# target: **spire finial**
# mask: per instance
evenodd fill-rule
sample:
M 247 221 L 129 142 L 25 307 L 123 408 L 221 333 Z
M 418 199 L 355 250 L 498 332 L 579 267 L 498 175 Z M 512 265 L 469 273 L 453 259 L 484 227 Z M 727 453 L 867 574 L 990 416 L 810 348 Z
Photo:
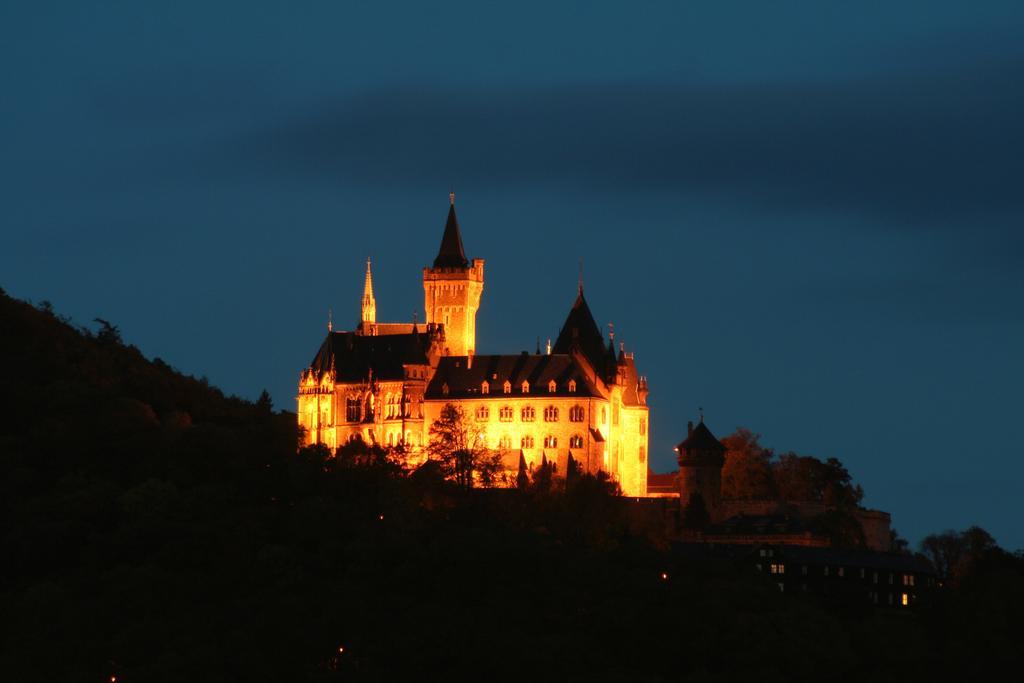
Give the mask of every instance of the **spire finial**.
M 452 206 L 454 206 L 455 200 L 455 193 L 453 187 L 452 187 L 449 194 L 450 204 Z
M 333 317 L 332 310 L 333 309 L 329 308 L 328 315 L 328 319 L 327 328 L 330 333 L 333 329 Z
M 704 414 L 703 407 L 698 407 L 699 413 L 699 420 L 701 424 L 703 424 L 704 418 Z
M 610 343 L 614 341 L 615 334 L 614 329 L 614 323 L 609 322 L 608 324 L 609 330 L 609 337 Z
M 579 260 L 578 288 L 579 295 L 582 295 L 583 291 L 583 259 L 582 256 Z

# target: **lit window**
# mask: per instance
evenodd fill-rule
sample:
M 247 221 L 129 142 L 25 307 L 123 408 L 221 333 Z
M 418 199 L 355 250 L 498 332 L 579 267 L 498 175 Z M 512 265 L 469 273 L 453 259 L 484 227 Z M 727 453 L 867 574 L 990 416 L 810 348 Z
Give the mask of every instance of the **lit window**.
M 557 437 L 551 435 L 547 435 L 544 440 L 544 448 L 552 449 L 557 448 Z
M 612 408 L 612 422 L 613 426 L 617 426 L 619 423 L 619 407 L 617 403 L 613 403 Z
M 784 564 L 778 564 L 774 563 L 770 565 L 770 573 L 775 574 L 784 574 L 785 570 Z
M 569 444 L 570 448 L 578 449 L 583 447 L 583 440 L 582 436 L 578 434 L 575 434 L 570 437 Z
M 647 422 L 646 418 L 640 418 L 639 423 L 639 433 L 644 436 L 647 432 Z
M 507 380 L 506 380 L 503 385 L 503 393 L 506 394 L 510 394 L 511 392 L 511 383 Z
M 489 406 L 479 406 L 476 410 L 476 420 L 481 421 L 485 421 L 489 420 Z
M 570 422 L 583 422 L 585 418 L 585 412 L 583 407 L 579 405 L 575 405 L 570 408 L 569 416 Z
M 901 605 L 904 606 L 908 606 L 909 604 L 909 594 L 907 593 L 902 593 L 901 596 Z
M 442 394 L 446 396 L 449 394 L 449 385 L 445 382 L 442 387 Z
M 481 394 L 485 395 L 489 394 L 489 383 L 485 380 L 481 385 Z
M 346 420 L 349 422 L 358 422 L 360 419 L 360 411 L 361 403 L 359 399 L 349 397 L 346 401 Z
M 531 422 L 535 420 L 535 410 L 532 406 L 522 407 L 521 414 L 521 420 L 524 422 Z
M 548 384 L 548 389 L 549 393 L 555 393 L 557 386 L 555 381 L 551 380 Z
M 640 463 L 644 463 L 646 460 L 646 446 L 640 446 L 638 450 L 638 458 Z
M 507 435 L 502 435 L 499 440 L 499 447 L 503 449 L 511 449 L 511 437 Z
M 532 449 L 534 446 L 534 440 L 532 436 L 527 435 L 521 438 L 521 448 L 526 449 Z
M 571 394 L 576 392 L 576 381 L 571 379 L 568 383 L 568 390 Z
M 558 421 L 559 417 L 559 411 L 557 407 L 553 406 L 547 406 L 544 411 L 544 420 L 547 422 L 554 422 Z
M 514 417 L 514 411 L 512 407 L 507 405 L 501 407 L 499 411 L 499 417 L 500 421 L 505 422 L 509 422 L 513 421 Z
M 524 393 L 529 393 L 529 382 L 524 380 L 521 384 L 521 392 Z

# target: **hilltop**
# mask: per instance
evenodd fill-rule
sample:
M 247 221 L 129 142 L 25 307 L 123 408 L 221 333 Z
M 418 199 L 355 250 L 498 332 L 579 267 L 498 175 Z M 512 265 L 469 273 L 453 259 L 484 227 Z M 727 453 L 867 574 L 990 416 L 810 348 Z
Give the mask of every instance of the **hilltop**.
M 731 561 L 682 557 L 630 532 L 617 498 L 592 478 L 560 494 L 537 489 L 482 496 L 456 490 L 428 467 L 411 474 L 398 470 L 383 451 L 330 453 L 321 447 L 299 449 L 295 414 L 274 411 L 267 396 L 254 403 L 230 396 L 124 343 L 109 321 L 85 329 L 57 316 L 47 305 L 33 306 L 0 293 L 0 410 L 0 615 L 0 669 L 13 680 L 39 681 L 322 680 L 466 679 L 523 677 L 571 680 L 731 680 L 740 676 L 784 680 L 940 677 L 944 671 L 967 675 L 1013 661 L 1015 644 L 1005 627 L 1024 614 L 1020 563 L 999 555 L 985 555 L 957 587 L 913 613 L 898 614 L 779 593 L 772 582 Z

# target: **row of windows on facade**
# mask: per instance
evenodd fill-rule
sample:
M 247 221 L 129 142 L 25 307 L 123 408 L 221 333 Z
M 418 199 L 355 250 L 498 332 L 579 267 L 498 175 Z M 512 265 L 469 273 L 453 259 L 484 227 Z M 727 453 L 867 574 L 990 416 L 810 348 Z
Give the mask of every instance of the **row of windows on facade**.
M 481 383 L 480 389 L 480 393 L 484 395 L 489 395 L 491 387 L 490 382 L 486 380 Z M 525 380 L 519 386 L 520 392 L 525 394 L 530 393 L 530 382 Z M 558 389 L 558 383 L 554 380 L 550 380 L 547 385 L 549 393 L 556 393 Z M 512 394 L 512 385 L 510 381 L 506 380 L 501 388 L 504 394 Z M 577 389 L 577 384 L 575 380 L 569 380 L 567 384 L 567 389 L 569 393 L 575 393 Z M 443 395 L 448 395 L 450 390 L 449 385 L 445 382 L 442 386 L 442 391 Z
M 772 574 L 785 574 L 785 563 L 771 563 L 768 570 Z M 915 574 L 901 574 L 901 581 L 903 586 L 915 586 Z M 845 578 L 845 567 L 840 566 L 836 568 L 836 576 L 840 578 Z M 832 574 L 830 565 L 823 566 L 823 576 L 828 577 Z M 760 553 L 761 557 L 772 557 L 772 550 L 762 549 Z M 891 571 L 888 576 L 888 583 L 894 586 L 896 574 Z M 864 568 L 859 568 L 859 578 L 863 579 L 867 579 L 867 570 Z M 872 583 L 878 584 L 879 574 L 877 571 L 872 571 Z M 808 576 L 808 565 L 801 565 L 801 575 Z M 761 567 L 759 563 L 757 566 L 760 571 Z

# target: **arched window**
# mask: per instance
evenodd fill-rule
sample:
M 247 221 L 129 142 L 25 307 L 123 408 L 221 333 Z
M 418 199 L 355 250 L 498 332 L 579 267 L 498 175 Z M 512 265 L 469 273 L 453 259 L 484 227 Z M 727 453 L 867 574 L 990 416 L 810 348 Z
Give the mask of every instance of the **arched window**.
M 531 422 L 535 420 L 535 410 L 532 406 L 527 406 L 522 408 L 521 413 L 521 420 L 524 422 Z
M 575 434 L 570 437 L 569 443 L 569 447 L 573 449 L 578 449 L 583 447 L 583 438 L 580 434 Z
M 485 395 L 489 394 L 489 384 L 490 383 L 485 380 L 481 385 L 481 394 Z
M 524 380 L 521 384 L 521 392 L 524 393 L 529 393 L 529 389 L 530 389 L 528 381 Z
M 557 407 L 553 406 L 547 406 L 544 411 L 544 422 L 554 422 L 558 421 L 559 417 L 559 411 Z
M 547 435 L 544 440 L 544 448 L 551 449 L 557 448 L 557 438 L 553 435 Z
M 575 380 L 570 380 L 568 383 L 568 391 L 571 393 L 575 393 L 577 385 Z
M 394 442 L 395 438 L 395 434 L 392 432 L 388 434 L 388 446 L 392 448 L 395 444 Z
M 360 419 L 360 399 L 353 397 L 348 397 L 346 400 L 346 422 L 358 422 Z
M 647 422 L 646 418 L 639 418 L 639 424 L 638 428 L 641 435 L 645 435 L 647 432 Z
M 499 445 L 501 449 L 510 449 L 512 446 L 512 441 L 510 435 L 502 435 L 499 441 Z
M 639 462 L 643 464 L 646 460 L 646 446 L 640 446 L 638 452 Z
M 548 384 L 548 389 L 549 393 L 555 393 L 557 386 L 555 380 L 550 380 Z
M 512 422 L 514 418 L 514 409 L 510 406 L 506 405 L 501 407 L 499 413 L 499 417 L 500 421 L 505 422 Z
M 569 414 L 569 418 L 571 422 L 583 422 L 585 418 L 585 412 L 583 406 L 579 405 L 575 405 L 570 408 Z
M 526 449 L 532 449 L 534 446 L 534 440 L 532 436 L 526 435 L 521 438 L 521 448 Z
M 489 420 L 489 406 L 479 406 L 476 410 L 476 421 L 485 421 Z
M 511 392 L 511 383 L 507 380 L 506 380 L 503 385 L 503 393 L 506 394 L 510 394 Z

